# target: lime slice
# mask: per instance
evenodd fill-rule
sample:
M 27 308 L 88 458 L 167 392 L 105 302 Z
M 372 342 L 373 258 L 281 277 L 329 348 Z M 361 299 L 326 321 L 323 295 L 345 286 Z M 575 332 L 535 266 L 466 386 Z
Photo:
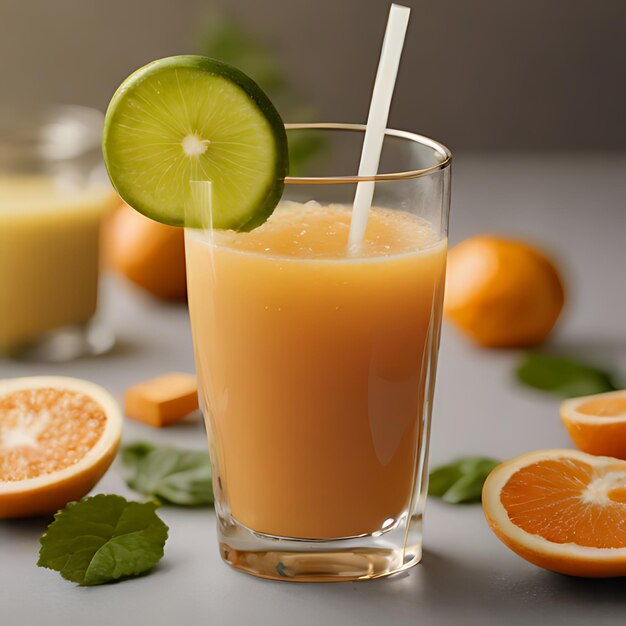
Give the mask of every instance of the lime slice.
M 189 182 L 195 180 L 210 180 L 212 184 L 212 224 L 217 229 L 249 230 L 263 223 L 270 215 L 281 197 L 288 168 L 287 140 L 283 122 L 271 102 L 254 81 L 238 70 L 221 62 L 201 56 L 176 56 L 155 61 L 138 70 L 125 80 L 113 97 L 107 111 L 103 135 L 103 152 L 106 166 L 113 185 L 124 200 L 138 211 L 157 221 L 173 225 L 197 226 L 185 222 L 185 202 L 189 195 Z

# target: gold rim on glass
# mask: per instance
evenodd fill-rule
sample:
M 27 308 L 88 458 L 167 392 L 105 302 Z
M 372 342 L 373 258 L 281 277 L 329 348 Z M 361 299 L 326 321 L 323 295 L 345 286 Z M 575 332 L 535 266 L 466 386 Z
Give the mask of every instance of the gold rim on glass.
M 285 177 L 285 184 L 352 184 L 362 182 L 376 182 L 411 179 L 423 176 L 444 169 L 450 165 L 452 157 L 450 150 L 442 144 L 427 137 L 406 131 L 387 129 L 384 135 L 408 140 L 430 148 L 436 152 L 440 159 L 437 163 L 426 168 L 401 172 L 379 174 L 372 176 L 360 176 L 308 177 Z M 294 123 L 285 125 L 286 130 L 332 130 L 365 132 L 367 127 L 363 124 L 329 123 Z

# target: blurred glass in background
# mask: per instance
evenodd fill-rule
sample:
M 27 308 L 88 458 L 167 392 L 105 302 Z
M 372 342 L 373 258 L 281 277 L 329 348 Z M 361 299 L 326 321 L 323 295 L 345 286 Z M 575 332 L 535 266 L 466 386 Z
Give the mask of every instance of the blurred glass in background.
M 76 106 L 43 106 L 0 111 L 0 354 L 47 360 L 68 360 L 87 353 L 99 353 L 110 347 L 113 338 L 93 321 L 97 306 L 100 229 L 104 216 L 118 201 L 105 175 L 101 161 L 100 146 L 103 117 L 97 110 Z

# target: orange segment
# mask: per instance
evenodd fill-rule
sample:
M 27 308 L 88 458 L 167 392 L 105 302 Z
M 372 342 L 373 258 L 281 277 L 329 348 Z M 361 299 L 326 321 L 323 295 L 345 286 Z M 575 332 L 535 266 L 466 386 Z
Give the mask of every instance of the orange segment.
M 622 390 L 595 395 L 570 399 L 561 403 L 560 415 L 563 423 L 577 448 L 588 453 L 626 459 L 626 390 Z
M 626 575 L 626 462 L 606 457 L 593 456 L 574 450 L 547 450 L 527 454 L 504 463 L 494 470 L 485 483 L 483 491 L 483 507 L 487 520 L 495 534 L 512 550 L 530 562 L 547 569 L 576 576 L 601 577 Z
M 121 433 L 121 414 L 112 397 L 101 387 L 81 380 L 56 377 L 36 377 L 0 381 L 0 518 L 51 513 L 62 507 L 69 501 L 81 498 L 93 487 L 109 466 L 118 449 Z
M 198 397 L 197 380 L 195 376 L 191 374 L 173 372 L 135 385 L 126 391 L 124 397 L 125 412 L 128 417 L 145 423 L 156 428 L 168 426 L 177 422 L 192 412 L 198 409 Z

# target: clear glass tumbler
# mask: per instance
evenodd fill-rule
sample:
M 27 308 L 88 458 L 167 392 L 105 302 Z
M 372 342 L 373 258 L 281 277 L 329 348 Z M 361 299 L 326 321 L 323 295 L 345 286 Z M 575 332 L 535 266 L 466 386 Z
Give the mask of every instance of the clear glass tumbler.
M 66 360 L 88 353 L 99 353 L 111 346 L 112 336 L 93 322 L 97 304 L 101 223 L 107 211 L 119 201 L 105 176 L 100 149 L 103 114 L 93 109 L 77 106 L 47 106 L 0 111 L 0 354 L 42 360 Z
M 379 176 L 328 176 L 327 172 L 356 171 L 365 126 L 341 124 L 287 125 L 289 141 L 300 134 L 322 149 L 308 176 L 287 178 L 284 197 L 267 224 L 249 233 L 186 229 L 186 246 L 189 299 L 196 363 L 212 461 L 220 549 L 223 559 L 235 568 L 261 577 L 295 581 L 334 581 L 367 579 L 390 575 L 415 565 L 421 559 L 422 519 L 426 494 L 429 432 L 442 311 L 448 222 L 451 155 L 447 148 L 433 140 L 404 131 L 386 130 Z M 357 183 L 374 184 L 373 204 L 364 241 L 357 250 L 347 251 L 352 202 Z

